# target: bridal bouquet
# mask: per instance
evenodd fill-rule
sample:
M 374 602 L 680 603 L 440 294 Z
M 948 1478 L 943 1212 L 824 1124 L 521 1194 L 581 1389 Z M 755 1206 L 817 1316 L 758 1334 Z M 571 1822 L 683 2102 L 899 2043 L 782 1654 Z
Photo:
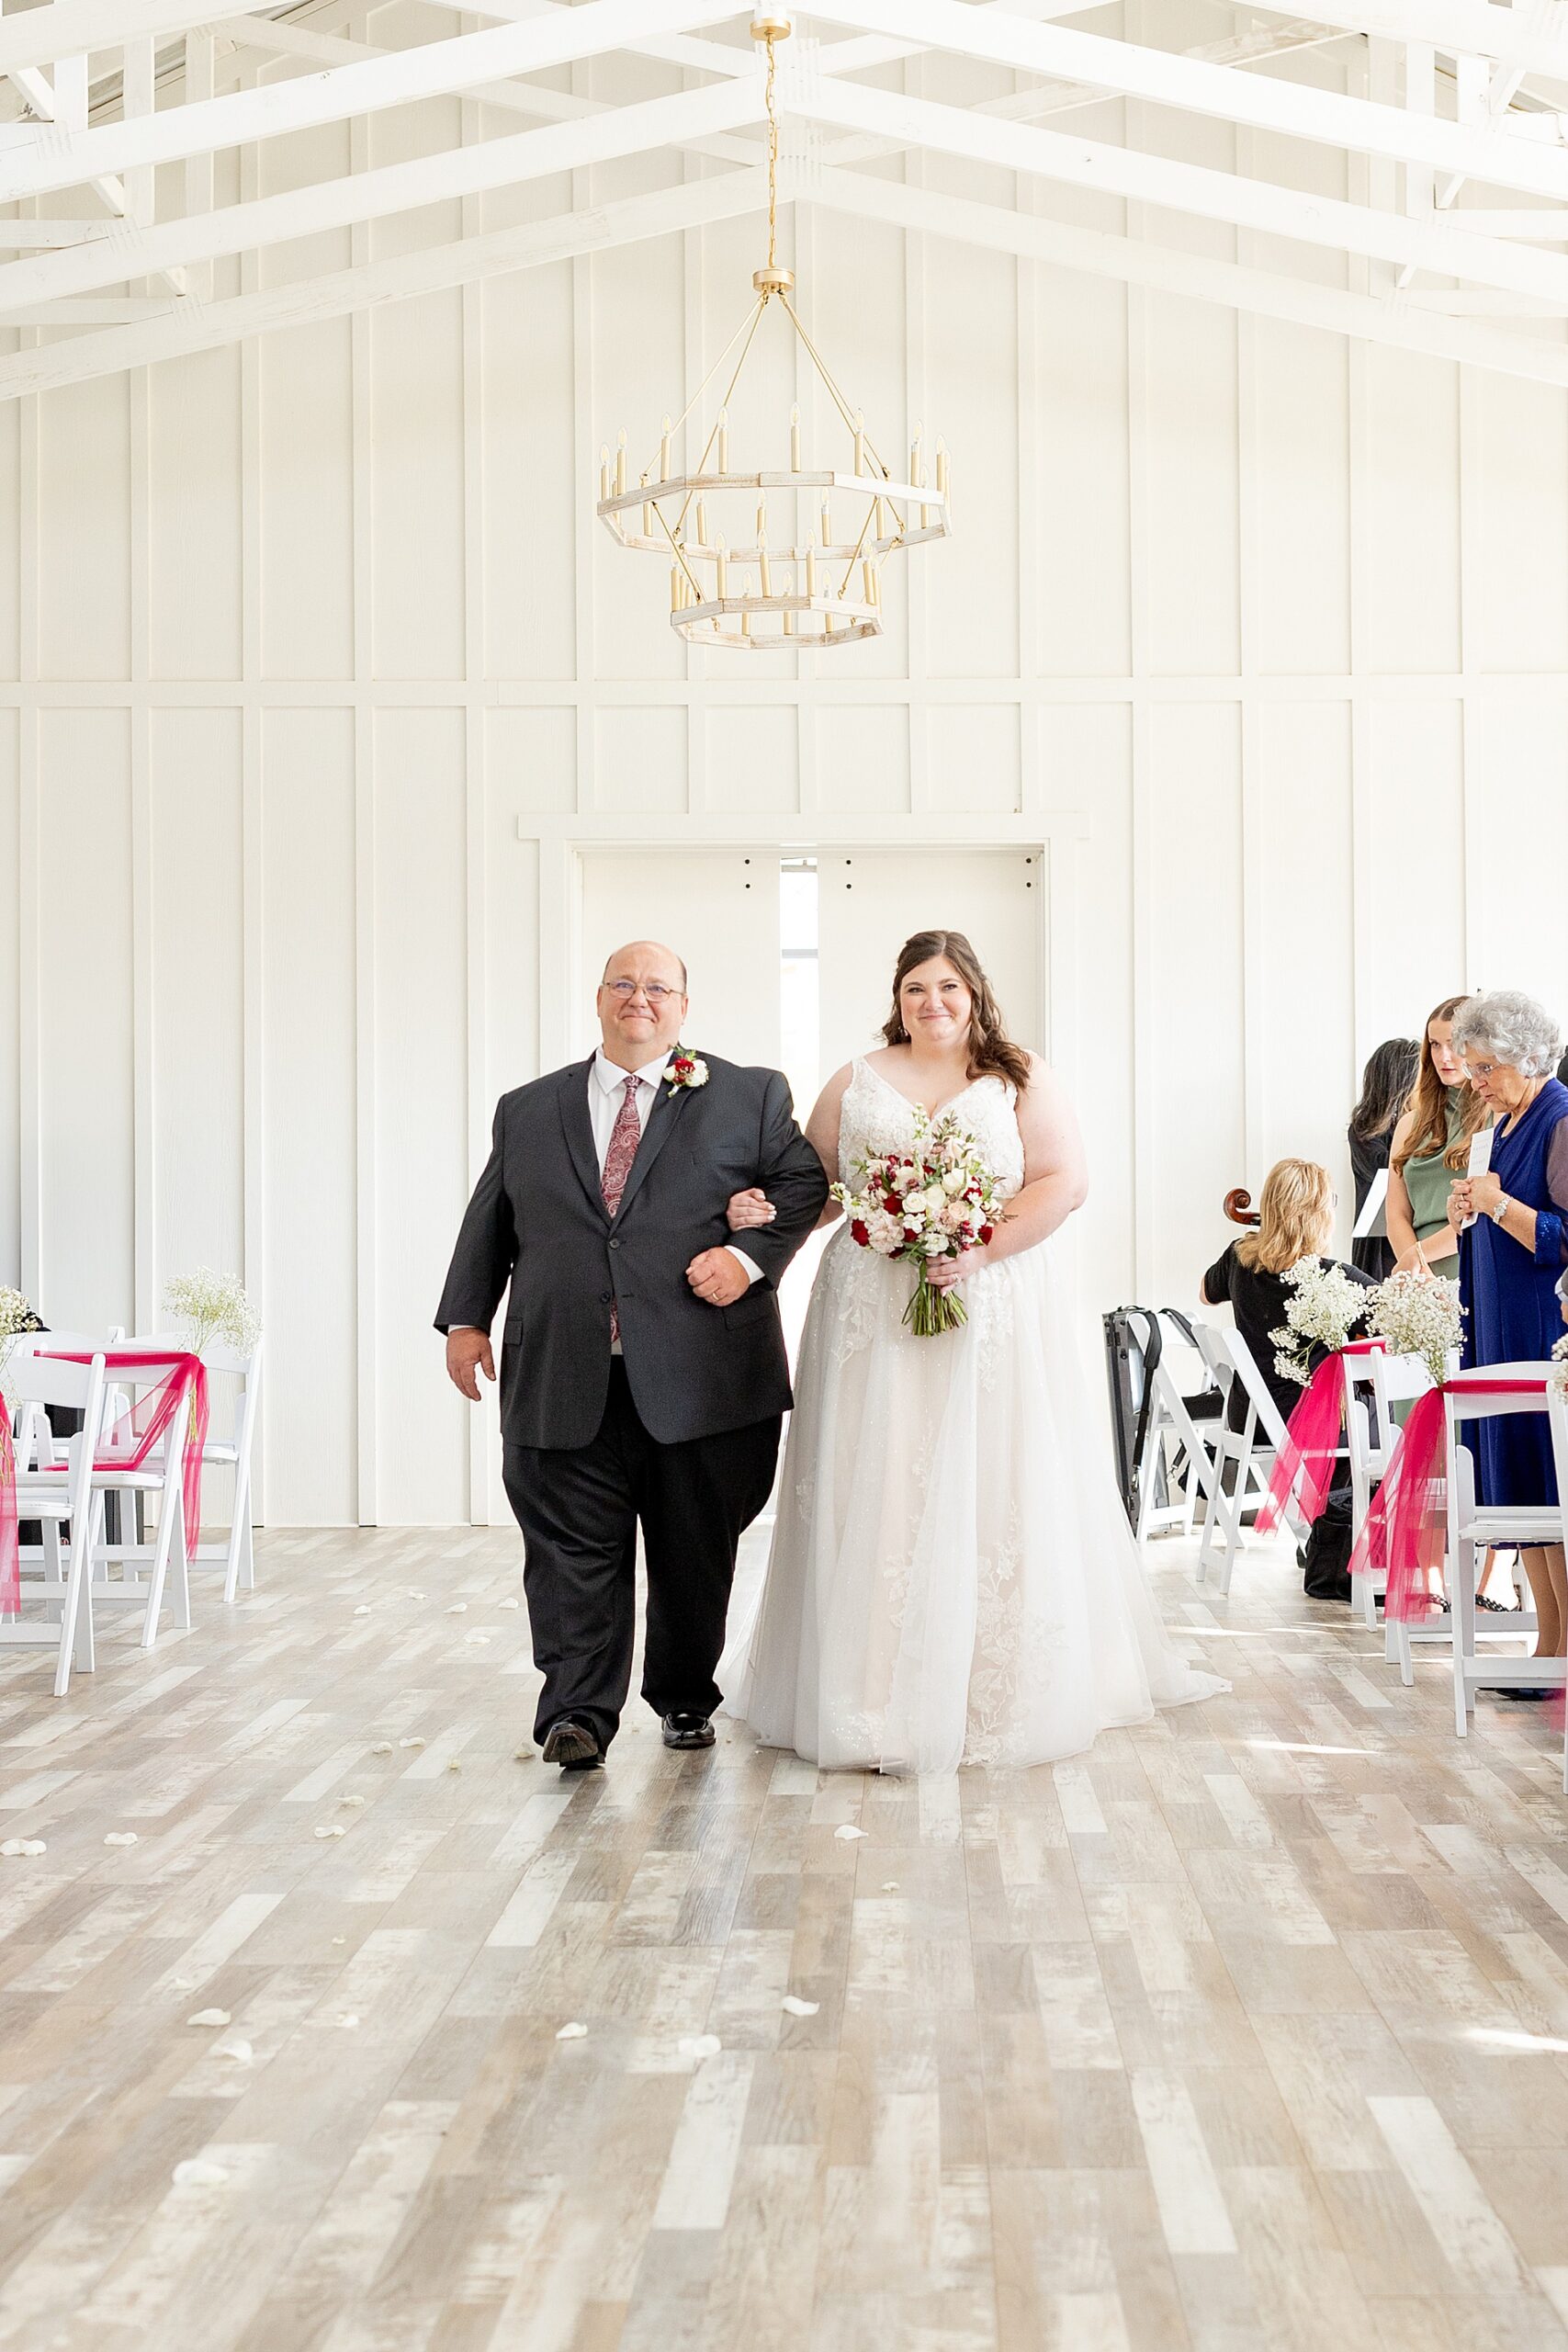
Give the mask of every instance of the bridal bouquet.
M 1341 1266 L 1312 1255 L 1300 1261 L 1282 1276 L 1293 1294 L 1286 1308 L 1286 1324 L 1269 1334 L 1276 1348 L 1275 1369 L 1278 1374 L 1305 1386 L 1311 1378 L 1313 1348 L 1320 1346 L 1334 1353 L 1342 1350 L 1355 1324 L 1367 1309 L 1369 1295 L 1364 1286 L 1355 1283 Z
M 252 1347 L 261 1329 L 261 1317 L 237 1278 L 198 1267 L 193 1274 L 173 1278 L 166 1286 L 164 1301 L 169 1311 L 189 1328 L 192 1352 L 198 1355 L 216 1339 L 241 1350 Z
M 1422 1358 L 1436 1385 L 1440 1386 L 1446 1378 L 1449 1354 L 1460 1344 L 1464 1309 L 1461 1304 L 1459 1284 L 1455 1281 L 1412 1270 L 1390 1275 L 1370 1296 L 1369 1329 L 1384 1340 L 1392 1351 Z
M 859 1163 L 860 1189 L 834 1183 L 831 1193 L 843 1204 L 853 1242 L 888 1259 L 914 1259 L 917 1268 L 916 1286 L 903 1319 L 916 1336 L 931 1336 L 959 1328 L 967 1320 L 966 1310 L 955 1293 L 935 1290 L 929 1282 L 930 1263 L 988 1243 L 1006 1213 L 994 1179 L 970 1133 L 950 1114 L 934 1122 L 917 1105 L 915 1140 L 909 1149 L 864 1158 Z

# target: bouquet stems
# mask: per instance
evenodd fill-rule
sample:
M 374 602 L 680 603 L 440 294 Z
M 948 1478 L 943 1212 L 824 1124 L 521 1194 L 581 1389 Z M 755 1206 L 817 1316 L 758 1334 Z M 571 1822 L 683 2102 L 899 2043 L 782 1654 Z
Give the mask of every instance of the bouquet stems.
M 929 1282 L 929 1261 L 920 1260 L 916 1287 L 902 1319 L 916 1336 L 935 1336 L 962 1327 L 967 1320 L 966 1308 L 955 1293 L 935 1289 Z

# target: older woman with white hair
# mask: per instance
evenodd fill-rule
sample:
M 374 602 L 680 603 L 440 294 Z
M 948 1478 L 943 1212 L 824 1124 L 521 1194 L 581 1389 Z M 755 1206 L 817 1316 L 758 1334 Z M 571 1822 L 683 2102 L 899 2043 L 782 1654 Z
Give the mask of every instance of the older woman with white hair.
M 1450 1191 L 1450 1219 L 1456 1231 L 1471 1215 L 1477 1222 L 1461 1233 L 1461 1285 L 1468 1314 L 1463 1361 L 1477 1365 L 1548 1358 L 1562 1328 L 1556 1286 L 1568 1261 L 1568 1089 L 1553 1075 L 1563 1046 L 1559 1025 L 1537 1002 L 1520 991 L 1495 990 L 1473 995 L 1456 1012 L 1450 1035 L 1477 1095 L 1495 1114 L 1489 1170 L 1457 1181 Z M 1545 1416 L 1515 1415 L 1477 1423 L 1479 1478 L 1482 1497 L 1492 1505 L 1528 1506 L 1557 1499 L 1550 1430 Z M 1521 1553 L 1538 1618 L 1537 1657 L 1562 1657 L 1568 1645 L 1568 1587 L 1562 1545 L 1523 1548 Z M 1524 1700 L 1550 1698 L 1551 1690 L 1513 1687 L 1505 1695 Z

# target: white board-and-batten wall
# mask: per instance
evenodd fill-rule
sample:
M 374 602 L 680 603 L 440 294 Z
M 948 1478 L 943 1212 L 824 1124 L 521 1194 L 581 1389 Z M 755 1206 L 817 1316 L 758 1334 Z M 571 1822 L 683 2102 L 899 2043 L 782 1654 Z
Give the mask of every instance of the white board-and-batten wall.
M 838 656 L 689 656 L 667 628 L 664 568 L 615 549 L 591 514 L 599 448 L 623 423 L 644 442 L 710 362 L 746 300 L 760 231 L 745 220 L 552 266 L 0 406 L 0 1266 L 60 1325 L 152 1324 L 166 1277 L 201 1261 L 241 1271 L 264 1302 L 271 1353 L 259 1499 L 270 1522 L 452 1523 L 502 1515 L 490 1424 L 471 1425 L 445 1385 L 430 1314 L 496 1093 L 565 1057 L 574 1026 L 573 860 L 580 844 L 1056 843 L 1049 1048 L 1074 1072 L 1092 1155 L 1079 1269 L 1088 1304 L 1186 1302 L 1224 1238 L 1220 1196 L 1286 1150 L 1327 1158 L 1348 1189 L 1343 1133 L 1361 1057 L 1453 988 L 1512 982 L 1568 1008 L 1568 401 L 1548 388 L 803 207 L 784 224 L 809 322 L 877 433 L 896 448 L 919 417 L 953 449 L 955 537 L 886 569 L 886 637 Z M 707 166 L 664 153 L 219 265 L 217 291 L 263 285 L 675 181 Z M 218 159 L 220 200 L 414 155 L 465 117 L 473 138 L 516 122 L 443 100 Z M 1138 234 L 1120 206 L 942 160 L 885 164 L 919 186 Z M 1160 241 L 1345 281 L 1333 257 L 1165 217 Z M 1227 126 L 1148 117 L 1138 134 L 1220 168 L 1237 162 Z M 575 72 L 580 93 L 618 99 L 675 85 L 659 66 L 620 58 Z M 437 38 L 452 19 L 403 6 L 346 21 L 367 39 Z M 1175 47 L 1231 30 L 1230 11 L 1187 5 L 1159 36 Z M 1291 175 L 1343 195 L 1344 158 L 1298 144 Z M 756 413 L 781 435 L 795 380 L 769 359 Z M 940 94 L 975 101 L 1008 85 L 947 60 Z M 1342 51 L 1291 69 L 1343 86 Z M 1111 104 L 1073 120 L 1119 136 Z

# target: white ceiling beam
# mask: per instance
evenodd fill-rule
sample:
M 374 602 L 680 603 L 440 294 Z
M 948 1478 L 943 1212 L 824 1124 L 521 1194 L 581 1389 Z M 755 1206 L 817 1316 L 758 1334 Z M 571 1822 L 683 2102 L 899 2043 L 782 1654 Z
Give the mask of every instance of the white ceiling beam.
M 1359 339 L 1388 345 L 1558 386 L 1568 386 L 1568 345 L 1540 344 L 1521 334 L 1432 316 L 1402 298 L 1394 302 L 1087 229 L 907 186 L 874 175 L 823 170 L 799 199 L 941 239 L 968 243 Z
M 145 228 L 129 222 L 108 238 L 0 266 L 0 319 L 9 320 L 14 309 L 117 284 L 141 276 L 260 248 L 506 186 L 513 186 L 665 146 L 709 128 L 728 128 L 765 119 L 762 75 L 755 70 L 750 82 L 728 82 L 596 114 L 584 121 L 537 129 L 416 158 Z M 1568 284 L 1568 261 L 1560 265 Z
M 1480 55 L 1519 66 L 1526 72 L 1559 75 L 1568 73 L 1568 23 L 1562 10 L 1495 6 L 1488 0 L 1304 0 L 1289 11 L 1348 31 L 1396 41 L 1426 41 L 1450 56 Z
M 765 175 L 755 170 L 716 176 L 615 206 L 582 211 L 205 306 L 180 305 L 172 317 L 70 340 L 0 360 L 0 401 L 231 344 L 243 338 L 634 242 L 761 211 L 767 202 Z M 858 217 L 1319 329 L 1559 386 L 1568 385 L 1568 349 L 1478 323 L 1434 317 L 1404 300 L 1394 303 L 901 185 L 875 176 L 826 169 L 786 197 Z
M 350 64 L 398 52 L 340 35 L 306 29 L 292 17 L 236 19 L 217 28 L 224 37 L 263 53 L 303 57 L 327 65 Z M 609 109 L 608 104 L 533 83 L 513 79 L 480 85 L 457 93 L 461 97 L 536 119 L 574 120 Z M 739 140 L 719 136 L 682 143 L 719 160 L 750 164 L 757 160 L 755 150 Z M 755 58 L 750 51 L 739 56 L 740 64 L 755 72 Z
M 1452 223 L 1467 232 L 1502 238 L 1554 243 L 1568 242 L 1568 208 L 1541 208 L 1530 209 L 1455 209 L 1448 215 Z
M 0 401 L 223 345 L 278 328 L 304 324 L 504 274 L 766 209 L 766 173 L 756 169 L 709 177 L 605 207 L 596 207 L 204 305 L 183 304 L 172 318 L 0 357 Z M 737 310 L 748 289 L 736 285 Z
M 1400 107 L 1265 75 L 1244 74 L 1228 68 L 1063 27 L 1023 24 L 950 0 L 813 0 L 815 13 L 835 22 L 917 35 L 931 46 L 1017 71 L 1077 81 L 1169 107 L 1397 161 L 1413 162 L 1542 195 L 1568 198 L 1568 153 L 1504 133 L 1414 115 Z M 785 104 L 797 104 L 813 79 L 808 68 L 791 80 Z
M 104 326 L 139 322 L 147 318 L 172 318 L 179 309 L 179 298 L 167 296 L 74 299 L 22 307 L 6 321 L 6 327 L 47 329 L 72 326 Z
M 72 186 L 102 172 L 178 160 L 458 90 L 520 73 L 540 71 L 621 48 L 638 28 L 657 20 L 671 24 L 712 23 L 735 14 L 736 0 L 589 0 L 528 24 L 506 25 L 378 58 L 174 108 L 142 119 L 109 123 L 0 157 L 0 204 Z
M 51 249 L 67 247 L 109 234 L 118 223 L 101 219 L 82 219 L 22 220 L 0 219 L 0 249 Z
M 817 119 L 847 129 L 860 129 L 947 154 L 1333 250 L 1403 264 L 1550 299 L 1568 289 L 1568 268 L 1556 254 L 1465 235 L 1442 220 L 1411 218 L 1137 151 L 974 116 L 961 108 L 831 80 L 798 95 L 797 102 Z
M 1328 45 L 1345 37 L 1314 26 L 1299 24 L 1232 37 L 1180 53 L 1229 66 L 1258 63 L 1276 56 Z M 1043 84 L 977 103 L 965 110 L 976 116 L 988 115 L 1013 121 L 1036 121 L 1066 112 L 1108 102 L 1105 91 L 1081 83 Z M 838 142 L 822 160 L 836 164 L 858 164 L 906 151 L 892 141 L 862 138 Z
M 209 20 L 214 12 L 211 0 L 51 0 L 51 4 L 7 16 L 0 23 L 0 72 L 8 73 L 17 66 L 32 66 L 119 47 L 128 38 L 167 36 L 184 32 Z

